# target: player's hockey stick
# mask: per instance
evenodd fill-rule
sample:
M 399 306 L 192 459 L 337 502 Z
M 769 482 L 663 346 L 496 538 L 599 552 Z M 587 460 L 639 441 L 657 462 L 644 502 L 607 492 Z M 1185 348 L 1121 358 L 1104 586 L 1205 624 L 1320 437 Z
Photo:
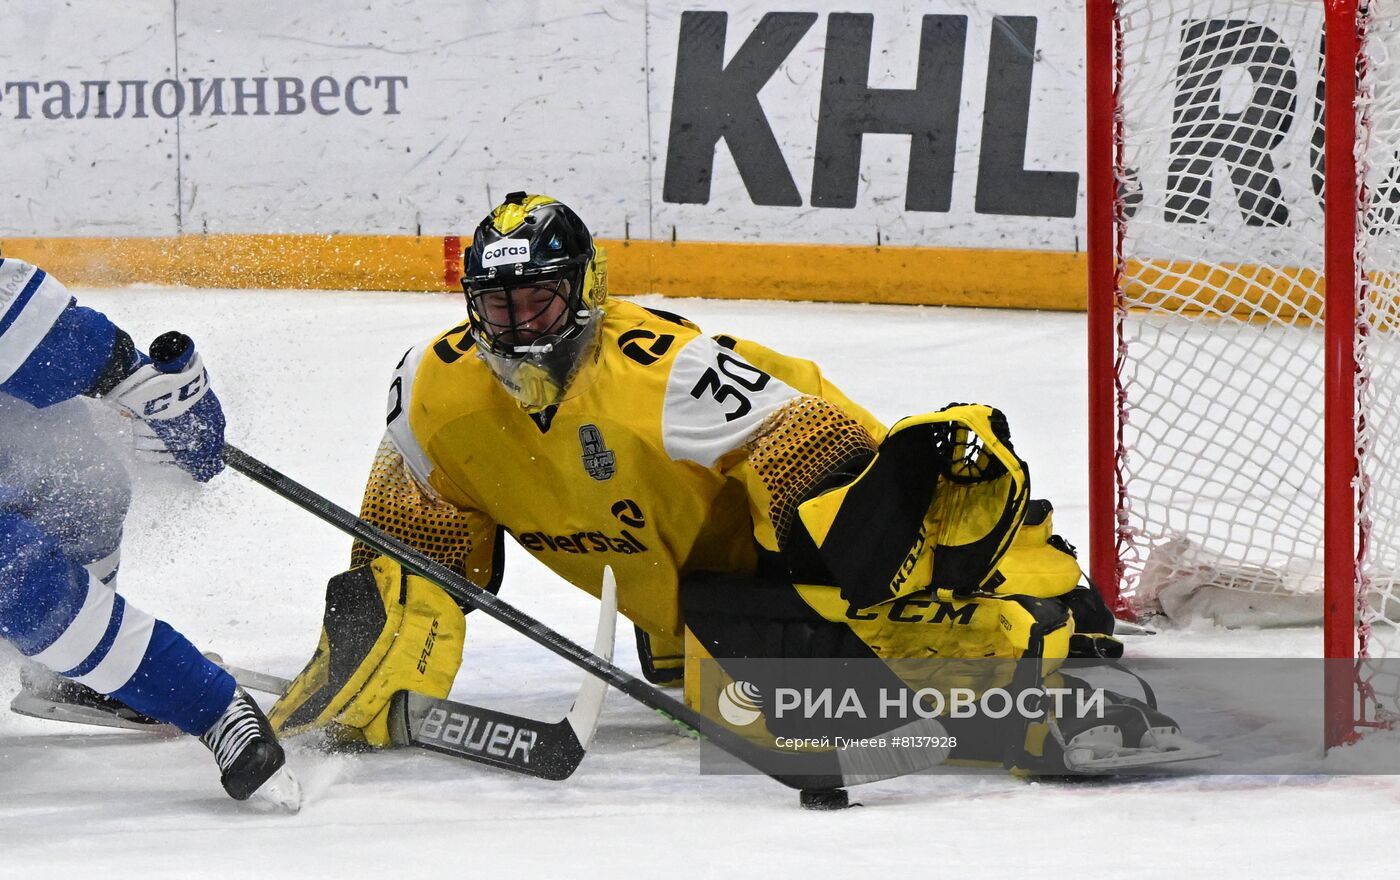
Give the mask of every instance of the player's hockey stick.
M 942 762 L 945 752 L 920 745 L 904 748 L 889 745 L 843 749 L 820 753 L 782 753 L 762 748 L 575 643 L 439 563 L 376 528 L 230 444 L 224 447 L 223 459 L 233 469 L 443 588 L 448 594 L 490 616 L 650 708 L 696 731 L 726 753 L 794 789 L 833 789 L 918 772 Z M 922 718 L 887 733 L 886 740 L 925 743 L 946 737 L 946 730 L 934 719 Z
M 392 741 L 548 780 L 565 780 L 578 768 L 595 731 L 608 686 L 602 679 L 587 674 L 566 716 L 553 724 L 478 706 L 406 691 L 396 693 L 390 708 L 390 732 Z M 615 638 L 616 608 L 616 584 L 611 568 L 606 566 L 594 652 L 610 662 Z M 291 687 L 288 679 L 223 663 L 219 664 L 242 686 L 281 696 Z

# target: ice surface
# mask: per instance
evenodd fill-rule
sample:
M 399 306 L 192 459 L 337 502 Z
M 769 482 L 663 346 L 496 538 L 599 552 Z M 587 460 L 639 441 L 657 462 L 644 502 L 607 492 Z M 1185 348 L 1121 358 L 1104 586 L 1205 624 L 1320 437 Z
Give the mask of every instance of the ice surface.
M 1391 863 L 1383 832 L 1400 816 L 1400 787 L 1389 777 L 1198 777 L 1133 783 L 1029 784 L 998 775 L 902 779 L 852 790 L 866 808 L 825 815 L 798 810 L 796 793 L 762 778 L 699 776 L 699 746 L 650 711 L 613 692 L 588 757 L 567 783 L 532 780 L 419 752 L 330 757 L 294 747 L 290 757 L 309 795 L 299 816 L 260 813 L 226 799 L 206 750 L 193 741 L 68 726 L 0 712 L 0 877 L 153 878 L 508 876 L 601 877 L 979 877 L 1088 872 L 1108 877 L 1220 875 L 1288 877 L 1350 876 Z M 132 288 L 76 291 L 84 303 L 107 310 L 141 343 L 172 327 L 195 337 L 230 418 L 230 441 L 352 510 L 382 428 L 387 375 L 407 346 L 461 320 L 461 300 L 452 295 Z M 816 359 L 844 390 L 886 421 L 960 400 L 992 402 L 1007 413 L 1018 451 L 1031 463 L 1035 496 L 1054 500 L 1058 531 L 1081 546 L 1086 542 L 1085 317 L 1071 314 L 643 298 L 643 302 L 685 314 L 709 332 L 751 337 L 783 352 Z M 347 564 L 347 539 L 231 471 L 206 487 L 142 469 L 129 526 L 120 586 L 129 598 L 238 664 L 286 676 L 296 672 L 315 646 L 325 580 Z M 467 655 L 454 697 L 540 717 L 558 717 L 566 710 L 580 672 L 479 613 L 469 620 Z M 1236 631 L 1197 629 L 1129 639 L 1129 651 L 1150 656 L 1317 656 L 1319 630 Z M 566 586 L 512 545 L 502 595 L 577 641 L 591 644 L 595 600 Z M 0 658 L 0 702 L 17 689 L 12 654 Z M 625 626 L 617 652 L 620 666 L 637 671 Z

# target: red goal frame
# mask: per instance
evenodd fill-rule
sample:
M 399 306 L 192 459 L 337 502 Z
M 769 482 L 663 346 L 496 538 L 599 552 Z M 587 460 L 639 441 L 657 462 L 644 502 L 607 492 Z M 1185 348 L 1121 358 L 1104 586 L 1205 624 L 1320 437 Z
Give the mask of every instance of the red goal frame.
M 1317 0 L 1326 6 L 1325 105 L 1325 325 L 1324 656 L 1331 661 L 1326 664 L 1325 744 L 1329 747 L 1353 740 L 1357 726 L 1366 723 L 1358 709 L 1357 658 L 1365 656 L 1365 633 L 1356 626 L 1361 599 L 1360 561 L 1365 550 L 1366 526 L 1359 518 L 1358 469 L 1355 434 L 1357 365 L 1354 339 L 1363 329 L 1356 310 L 1366 282 L 1357 273 L 1355 250 L 1363 204 L 1354 149 L 1357 127 L 1357 78 L 1362 60 L 1358 0 Z M 1089 459 L 1090 577 L 1121 617 L 1133 615 L 1119 589 L 1123 568 L 1120 558 L 1118 451 L 1120 447 L 1118 360 L 1122 355 L 1118 337 L 1121 230 L 1117 221 L 1121 134 L 1117 107 L 1122 60 L 1116 0 L 1086 0 L 1086 193 L 1088 280 Z

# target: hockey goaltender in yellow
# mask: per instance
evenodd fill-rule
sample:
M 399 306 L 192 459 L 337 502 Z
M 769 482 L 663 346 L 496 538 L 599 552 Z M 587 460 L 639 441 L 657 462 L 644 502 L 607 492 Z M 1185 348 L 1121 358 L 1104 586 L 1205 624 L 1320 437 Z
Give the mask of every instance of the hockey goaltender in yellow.
M 465 258 L 466 321 L 407 351 L 391 378 L 386 433 L 367 480 L 361 517 L 493 592 L 500 587 L 505 534 L 576 587 L 598 596 L 605 563 L 616 571 L 619 609 L 637 626 L 643 669 L 653 682 L 676 682 L 690 657 L 1042 657 L 1047 671 L 1072 652 L 1114 652 L 1113 617 L 1081 579 L 1071 548 L 1051 535 L 1049 504 L 1030 500 L 1027 466 L 1016 456 L 1003 415 L 986 405 L 957 405 L 905 419 L 888 429 L 825 379 L 817 366 L 736 337 L 707 335 L 683 317 L 607 297 L 606 259 L 577 213 L 552 198 L 517 191 L 480 222 Z M 439 588 L 357 543 L 348 571 L 331 579 L 320 646 L 269 717 L 284 734 L 327 727 L 340 739 L 387 746 L 389 699 L 400 689 L 446 697 L 462 662 L 464 612 Z M 1122 698 L 1107 721 L 1081 731 L 1041 723 L 1003 754 L 964 754 L 1035 772 L 1065 772 L 1064 749 L 1082 736 L 1098 755 L 1146 748 L 1174 722 L 1140 702 Z

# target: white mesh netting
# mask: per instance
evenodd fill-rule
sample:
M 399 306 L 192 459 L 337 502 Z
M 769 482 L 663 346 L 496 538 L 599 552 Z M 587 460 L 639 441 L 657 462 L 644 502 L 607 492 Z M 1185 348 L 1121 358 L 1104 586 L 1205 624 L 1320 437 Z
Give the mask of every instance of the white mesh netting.
M 1119 550 L 1126 569 L 1122 589 L 1138 606 L 1186 616 L 1202 612 L 1224 623 L 1293 623 L 1322 616 L 1324 352 L 1322 278 L 1324 262 L 1322 69 L 1324 6 L 1322 0 L 1127 0 L 1118 4 L 1120 45 L 1119 318 L 1117 377 L 1120 405 Z M 1400 594 L 1393 592 L 1400 565 L 1400 351 L 1395 270 L 1400 259 L 1400 161 L 1400 0 L 1369 4 L 1365 21 L 1360 133 L 1353 135 L 1370 210 L 1357 250 L 1367 280 L 1360 334 L 1357 439 L 1363 477 L 1362 641 L 1373 656 L 1400 655 Z
M 1358 418 L 1357 444 L 1362 494 L 1362 552 L 1359 571 L 1362 597 L 1359 619 L 1362 654 L 1379 660 L 1400 658 L 1400 493 L 1400 341 L 1400 192 L 1400 10 L 1394 0 L 1369 4 L 1363 35 L 1363 74 L 1358 105 L 1361 132 L 1359 158 L 1365 209 L 1364 233 L 1357 244 L 1358 259 L 1366 280 L 1361 298 L 1357 356 L 1362 369 L 1357 398 Z M 1362 677 L 1389 699 L 1392 711 L 1400 701 L 1400 684 L 1391 673 L 1396 663 L 1387 663 L 1384 672 L 1377 664 L 1363 665 Z

